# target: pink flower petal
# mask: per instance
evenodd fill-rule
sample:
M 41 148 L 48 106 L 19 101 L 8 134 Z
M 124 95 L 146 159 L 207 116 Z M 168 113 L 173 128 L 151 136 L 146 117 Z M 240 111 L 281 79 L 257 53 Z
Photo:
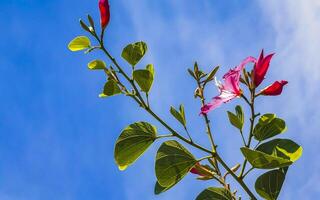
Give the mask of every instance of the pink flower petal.
M 231 100 L 237 97 L 237 94 L 231 93 L 227 91 L 223 90 L 220 95 L 213 98 L 211 102 L 205 105 L 201 108 L 201 113 L 199 114 L 206 114 L 215 109 L 219 107 L 224 103 L 226 103 Z

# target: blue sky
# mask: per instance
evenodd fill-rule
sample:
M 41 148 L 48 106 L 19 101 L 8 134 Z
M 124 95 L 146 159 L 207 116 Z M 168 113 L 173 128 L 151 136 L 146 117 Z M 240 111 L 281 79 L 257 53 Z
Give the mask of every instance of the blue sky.
M 75 36 L 84 34 L 78 24 L 78 19 L 89 13 L 97 20 L 99 15 L 95 1 L 87 1 L 8 0 L 0 2 L 0 83 L 1 99 L 0 112 L 0 200 L 51 200 L 126 199 L 130 200 L 145 199 L 167 200 L 172 199 L 191 199 L 206 187 L 215 184 L 210 182 L 204 183 L 196 181 L 193 176 L 188 176 L 173 189 L 160 196 L 153 196 L 154 174 L 154 158 L 159 142 L 155 145 L 134 165 L 122 173 L 118 170 L 113 160 L 113 151 L 114 143 L 122 128 L 135 121 L 146 120 L 158 126 L 160 132 L 165 130 L 126 98 L 120 96 L 109 99 L 99 99 L 98 96 L 104 83 L 103 74 L 90 72 L 86 68 L 86 62 L 96 58 L 105 58 L 99 52 L 88 55 L 69 52 L 66 47 L 69 41 Z M 154 63 L 157 75 L 151 96 L 152 105 L 157 112 L 178 129 L 180 128 L 168 114 L 168 108 L 173 105 L 185 104 L 192 135 L 202 144 L 208 145 L 203 128 L 203 123 L 198 115 L 200 104 L 191 97 L 195 86 L 185 70 L 196 61 L 204 68 L 208 70 L 217 65 L 222 66 L 218 76 L 237 64 L 248 55 L 257 56 L 262 48 L 269 52 L 276 52 L 265 84 L 285 78 L 290 83 L 281 97 L 266 98 L 258 102 L 258 109 L 261 113 L 274 112 L 287 121 L 288 131 L 281 137 L 292 138 L 304 147 L 304 155 L 289 171 L 280 199 L 314 199 L 319 196 L 320 165 L 318 152 L 320 144 L 319 123 L 320 58 L 318 54 L 320 50 L 320 3 L 316 0 L 251 1 L 243 0 L 218 1 L 214 0 L 164 0 L 160 1 L 136 0 L 111 0 L 112 18 L 106 34 L 106 43 L 112 54 L 118 58 L 122 48 L 128 43 L 140 40 L 147 41 L 150 51 L 141 64 Z M 218 109 L 211 114 L 216 140 L 225 160 L 231 165 L 241 161 L 240 146 L 240 138 L 235 129 L 224 127 L 227 122 L 226 111 L 231 109 L 239 102 L 235 101 Z M 218 92 L 212 84 L 208 95 L 213 96 Z M 246 180 L 251 186 L 254 182 L 254 173 Z M 127 63 L 120 61 L 123 66 Z

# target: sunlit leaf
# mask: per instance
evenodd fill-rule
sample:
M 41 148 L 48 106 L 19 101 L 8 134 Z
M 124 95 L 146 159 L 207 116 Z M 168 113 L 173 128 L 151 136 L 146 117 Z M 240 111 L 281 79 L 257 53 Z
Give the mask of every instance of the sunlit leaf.
M 291 165 L 293 162 L 287 159 L 286 159 L 265 153 L 260 151 L 254 150 L 252 150 L 246 147 L 242 147 L 241 150 L 242 153 L 253 167 L 263 169 L 272 169 L 276 168 L 285 167 Z
M 149 65 L 145 68 L 147 69 L 143 69 L 135 70 L 133 73 L 133 77 L 134 79 L 137 83 L 143 92 L 144 92 L 148 93 L 150 90 L 152 86 L 154 79 L 154 70 L 153 65 Z
M 300 158 L 302 154 L 303 150 L 303 148 L 291 140 L 287 139 L 275 139 L 260 145 L 260 146 L 257 147 L 257 150 L 268 154 L 290 160 L 290 161 L 294 162 Z
M 100 60 L 94 60 L 89 63 L 88 64 L 88 68 L 91 70 L 102 70 L 106 69 L 106 63 L 105 65 L 104 61 Z
M 260 117 L 258 124 L 254 127 L 254 129 L 253 134 L 255 139 L 259 141 L 262 141 L 275 136 L 282 133 L 286 131 L 287 127 L 286 126 L 285 121 L 279 118 L 276 118 L 274 114 L 267 114 Z
M 123 49 L 122 56 L 125 60 L 133 66 L 135 66 L 143 57 L 147 51 L 147 44 L 141 41 L 142 42 L 138 42 L 131 44 L 128 45 Z
M 146 122 L 138 122 L 133 124 L 132 124 L 125 128 L 120 135 L 116 142 L 114 154 L 115 160 L 120 170 L 125 170 L 129 166 L 135 162 L 149 147 L 156 139 L 157 131 L 155 127 L 150 124 Z
M 121 91 L 119 87 L 115 81 L 113 80 L 108 80 L 104 87 L 103 92 L 100 96 L 102 98 L 113 96 L 121 93 Z
M 84 50 L 88 48 L 90 48 L 91 44 L 91 43 L 88 37 L 84 36 L 79 36 L 77 37 L 70 42 L 68 46 L 69 50 L 74 51 L 79 51 Z

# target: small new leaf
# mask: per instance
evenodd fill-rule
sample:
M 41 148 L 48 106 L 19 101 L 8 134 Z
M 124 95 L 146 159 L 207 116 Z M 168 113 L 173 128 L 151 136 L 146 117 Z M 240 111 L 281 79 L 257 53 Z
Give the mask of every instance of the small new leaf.
M 121 91 L 119 87 L 115 81 L 113 80 L 108 80 L 104 87 L 103 92 L 103 93 L 98 96 L 102 98 L 113 96 L 121 93 Z
M 122 56 L 126 61 L 134 67 L 143 57 L 147 51 L 147 44 L 141 41 L 142 42 L 138 42 L 131 44 L 128 45 L 123 49 Z
M 147 66 L 146 69 L 135 70 L 133 73 L 133 77 L 134 79 L 137 83 L 143 92 L 144 92 L 148 93 L 150 90 L 152 86 L 154 79 L 154 71 L 153 64 L 152 66 L 151 64 Z
M 227 111 L 229 120 L 232 125 L 240 130 L 242 130 L 243 124 L 238 117 L 238 116 L 233 113 L 229 111 Z
M 188 73 L 196 80 L 196 77 L 194 73 L 191 69 L 188 69 Z
M 244 113 L 242 107 L 239 105 L 237 105 L 235 109 L 236 113 L 236 114 L 242 125 L 243 128 L 244 120 Z
M 84 36 L 79 36 L 77 37 L 70 42 L 68 46 L 69 50 L 74 51 L 79 51 L 87 49 L 91 47 L 91 43 L 88 37 Z
M 182 105 L 180 105 L 179 110 L 178 112 L 174 107 L 171 106 L 170 111 L 171 114 L 185 127 L 186 127 L 186 121 L 185 117 L 184 106 Z
M 104 61 L 100 60 L 94 60 L 89 63 L 88 64 L 88 68 L 91 70 L 105 70 L 106 68 L 106 63 L 105 65 Z
M 219 68 L 219 66 L 218 66 L 214 68 L 209 74 L 207 78 L 204 82 L 204 84 L 206 84 L 211 81 L 214 80 L 214 76 L 215 76 Z

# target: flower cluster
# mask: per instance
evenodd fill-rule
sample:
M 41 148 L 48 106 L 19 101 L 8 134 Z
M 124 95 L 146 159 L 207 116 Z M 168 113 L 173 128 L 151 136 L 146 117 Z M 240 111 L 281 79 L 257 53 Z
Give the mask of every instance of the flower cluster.
M 224 83 L 222 83 L 216 79 L 215 80 L 217 86 L 220 93 L 219 95 L 213 98 L 211 102 L 205 105 L 201 109 L 201 113 L 206 114 L 212 110 L 220 106 L 221 104 L 226 103 L 235 98 L 241 97 L 242 91 L 240 88 L 240 84 L 241 74 L 245 67 L 248 63 L 253 63 L 254 65 L 251 75 L 250 80 L 251 78 L 250 87 L 256 89 L 263 81 L 269 68 L 270 62 L 274 54 L 269 54 L 265 58 L 263 49 L 258 59 L 251 56 L 243 60 L 238 66 L 233 69 L 229 70 L 223 77 Z M 272 96 L 281 95 L 283 88 L 288 82 L 284 80 L 280 80 L 282 81 L 277 81 L 270 85 L 260 91 L 258 95 L 263 95 Z M 247 75 L 244 73 L 245 77 Z

